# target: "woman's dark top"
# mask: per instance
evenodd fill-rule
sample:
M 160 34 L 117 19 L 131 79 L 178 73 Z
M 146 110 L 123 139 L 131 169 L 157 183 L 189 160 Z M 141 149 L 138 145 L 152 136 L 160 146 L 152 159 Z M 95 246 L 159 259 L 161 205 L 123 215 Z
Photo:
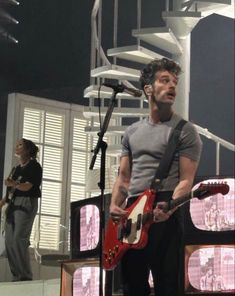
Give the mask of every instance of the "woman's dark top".
M 34 159 L 31 159 L 28 164 L 24 166 L 18 165 L 12 177 L 13 180 L 18 180 L 20 184 L 21 183 L 29 182 L 33 185 L 31 189 L 28 191 L 21 191 L 16 189 L 14 192 L 13 197 L 19 196 L 32 197 L 37 198 L 41 197 L 41 192 L 40 187 L 42 180 L 42 168 L 40 164 Z

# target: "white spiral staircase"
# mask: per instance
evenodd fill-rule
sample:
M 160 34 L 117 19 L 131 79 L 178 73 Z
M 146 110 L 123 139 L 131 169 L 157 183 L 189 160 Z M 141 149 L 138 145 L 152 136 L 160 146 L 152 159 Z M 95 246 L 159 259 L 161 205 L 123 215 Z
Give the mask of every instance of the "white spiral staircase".
M 140 71 L 144 64 L 154 59 L 164 57 L 157 52 L 166 52 L 167 56 L 179 62 L 183 69 L 183 73 L 181 76 L 177 101 L 175 107 L 176 112 L 188 120 L 188 108 L 190 80 L 190 34 L 199 21 L 203 18 L 213 13 L 219 13 L 230 17 L 234 17 L 234 0 L 191 0 L 187 1 L 179 0 L 166 1 L 165 11 L 161 13 L 166 26 L 161 27 L 141 28 L 141 0 L 137 0 L 137 28 L 132 30 L 132 36 L 136 38 L 136 44 L 120 47 L 117 46 L 118 19 L 118 0 L 114 0 L 114 19 L 113 48 L 107 50 L 107 56 L 104 52 L 101 43 L 102 29 L 101 31 L 102 4 L 102 0 L 96 0 L 94 3 L 91 20 L 92 31 L 90 85 L 84 90 L 84 96 L 89 98 L 89 106 L 84 108 L 84 116 L 91 119 L 91 125 L 85 128 L 86 133 L 97 134 L 98 128 L 93 126 L 93 122 L 98 118 L 98 109 L 94 104 L 99 95 L 101 99 L 101 115 L 104 116 L 107 109 L 106 99 L 111 97 L 112 93 L 112 89 L 108 87 L 100 86 L 106 79 L 115 79 L 123 83 L 129 87 L 135 87 L 136 83 L 139 79 Z M 148 114 L 148 106 L 143 95 L 139 98 L 134 98 L 124 92 L 117 95 L 117 107 L 114 109 L 107 133 L 110 143 L 106 154 L 116 157 L 120 151 L 120 146 L 121 136 L 126 128 L 124 122 L 126 118 L 134 118 L 136 119 L 144 117 Z M 196 126 L 200 134 L 216 142 L 216 174 L 219 174 L 219 166 L 220 144 L 230 150 L 235 151 L 235 146 L 211 133 L 205 128 Z M 129 62 L 135 62 L 138 68 L 132 68 L 123 66 L 124 61 Z M 126 102 L 131 99 L 136 107 L 127 107 Z M 121 60 L 123 60 L 121 65 L 117 64 Z M 152 49 L 155 48 L 156 52 Z

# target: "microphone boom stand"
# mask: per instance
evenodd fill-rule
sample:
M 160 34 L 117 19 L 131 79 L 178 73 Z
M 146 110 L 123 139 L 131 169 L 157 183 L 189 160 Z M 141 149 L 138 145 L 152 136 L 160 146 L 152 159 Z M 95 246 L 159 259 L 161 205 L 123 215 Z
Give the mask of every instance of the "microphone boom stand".
M 103 277 L 102 260 L 102 256 L 103 236 L 105 225 L 105 202 L 104 198 L 105 182 L 105 161 L 106 157 L 107 143 L 103 139 L 104 134 L 107 130 L 116 101 L 116 97 L 117 93 L 123 92 L 124 88 L 118 86 L 113 88 L 113 91 L 109 106 L 105 116 L 103 124 L 99 133 L 98 134 L 98 140 L 95 148 L 92 152 L 94 153 L 90 164 L 89 169 L 92 170 L 94 166 L 98 152 L 101 150 L 101 154 L 100 177 L 100 181 L 98 185 L 101 191 L 100 207 L 101 209 L 100 221 L 99 232 L 100 241 L 99 256 L 99 266 L 100 270 L 99 279 L 99 296 L 103 296 Z M 105 294 L 105 296 L 112 296 L 112 277 L 113 271 L 106 271 Z

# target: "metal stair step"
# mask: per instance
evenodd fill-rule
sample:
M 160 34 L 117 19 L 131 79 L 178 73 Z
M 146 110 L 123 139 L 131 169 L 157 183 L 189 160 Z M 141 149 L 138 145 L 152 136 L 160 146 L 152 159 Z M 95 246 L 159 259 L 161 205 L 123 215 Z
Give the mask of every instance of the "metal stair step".
M 201 12 L 203 17 L 205 17 L 214 13 L 217 13 L 217 11 L 223 10 L 226 8 L 231 8 L 232 1 L 230 0 L 190 0 L 185 2 L 184 2 L 181 7 L 184 9 L 186 9 L 189 11 L 196 11 L 196 10 Z M 233 15 L 234 13 L 234 6 L 233 8 Z M 234 0 L 233 2 L 233 7 L 234 5 Z
M 165 21 L 167 25 L 174 33 L 177 38 L 183 38 L 190 34 L 193 29 L 201 19 L 201 12 L 181 11 L 165 11 L 163 12 L 162 13 L 162 17 Z
M 148 108 L 114 108 L 112 115 L 114 116 L 125 117 L 144 117 L 148 116 L 149 111 Z M 90 118 L 95 116 L 99 116 L 99 111 L 97 107 L 89 106 L 84 106 L 83 110 L 83 114 L 86 118 Z M 101 111 L 101 116 L 105 116 L 106 112 L 107 112 L 107 108 L 102 107 L 100 111 Z
M 163 58 L 163 56 L 147 49 L 139 45 L 133 45 L 131 46 L 120 47 L 116 48 L 108 49 L 107 54 L 109 56 L 113 56 L 118 58 L 136 62 L 145 64 L 148 63 L 154 59 L 159 59 Z
M 139 39 L 148 43 L 154 46 L 164 50 L 174 55 L 177 55 L 182 54 L 183 50 L 182 47 L 175 36 L 170 28 L 166 27 L 154 27 L 150 28 L 145 28 L 134 30 L 132 30 L 132 36 L 139 38 Z
M 129 68 L 111 64 L 110 65 L 102 66 L 91 70 L 91 77 L 97 77 L 113 79 L 124 80 L 138 81 L 140 76 L 140 71 L 132 68 Z
M 110 98 L 112 95 L 112 89 L 109 87 L 103 86 L 100 88 L 100 86 L 98 85 L 91 85 L 85 89 L 84 92 L 84 97 L 87 98 L 98 98 L 99 95 L 100 97 L 101 98 Z M 141 99 L 142 100 L 146 100 L 146 98 L 144 94 L 140 97 L 134 97 L 129 94 L 125 92 L 121 93 L 119 93 L 116 95 L 117 99 L 133 99 L 137 100 Z M 99 87 L 100 89 L 100 91 L 99 92 Z

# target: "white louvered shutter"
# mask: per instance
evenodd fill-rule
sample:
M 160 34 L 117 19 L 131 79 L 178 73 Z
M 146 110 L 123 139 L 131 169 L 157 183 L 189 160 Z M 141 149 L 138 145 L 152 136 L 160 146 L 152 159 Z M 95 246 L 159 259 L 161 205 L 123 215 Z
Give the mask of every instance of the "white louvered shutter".
M 22 137 L 32 140 L 39 148 L 39 161 L 43 168 L 42 193 L 42 198 L 40 199 L 39 208 L 33 227 L 31 238 L 31 246 L 39 248 L 41 254 L 48 253 L 68 252 L 69 240 L 70 202 L 83 199 L 87 197 L 96 196 L 100 194 L 100 190 L 97 185 L 96 191 L 90 191 L 86 189 L 87 181 L 87 177 L 92 156 L 91 149 L 94 149 L 97 143 L 98 137 L 90 135 L 84 132 L 85 127 L 91 125 L 90 121 L 83 116 L 83 107 L 20 94 L 13 94 L 9 100 L 9 110 L 13 110 L 9 114 L 9 127 L 8 132 L 7 147 L 12 147 L 14 141 Z M 99 171 L 100 167 L 101 150 L 96 159 L 94 170 Z M 110 164 L 110 160 L 108 156 L 106 159 L 106 167 L 109 168 Z M 13 132 L 12 125 L 12 117 L 15 121 L 15 126 Z M 93 121 L 92 126 L 99 126 L 99 123 Z M 15 158 L 9 153 L 7 153 L 9 157 Z M 95 183 L 99 182 L 99 177 L 97 177 Z M 107 142 L 106 135 L 103 140 Z
M 70 198 L 71 202 L 74 201 L 85 198 L 85 191 L 86 175 L 88 164 L 88 152 L 90 149 L 90 147 L 87 134 L 84 132 L 84 128 L 88 125 L 88 120 L 84 119 L 81 113 L 79 113 L 74 116 L 73 120 L 72 129 L 72 149 L 71 154 L 72 152 L 71 171 L 71 185 Z
M 31 108 L 24 108 L 23 125 L 23 137 L 33 141 L 40 147 L 40 163 L 42 164 L 43 170 L 42 192 L 41 205 L 38 212 L 40 224 L 39 228 L 40 230 L 40 239 L 39 248 L 48 249 L 58 250 L 59 248 L 60 235 L 61 213 L 62 187 L 63 176 L 64 134 L 65 115 L 54 112 Z M 34 226 L 34 230 L 37 231 L 37 227 Z M 34 232 L 30 238 L 34 237 Z

